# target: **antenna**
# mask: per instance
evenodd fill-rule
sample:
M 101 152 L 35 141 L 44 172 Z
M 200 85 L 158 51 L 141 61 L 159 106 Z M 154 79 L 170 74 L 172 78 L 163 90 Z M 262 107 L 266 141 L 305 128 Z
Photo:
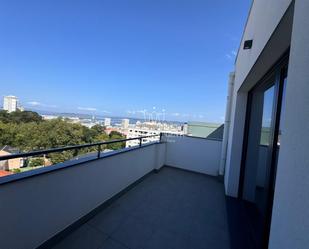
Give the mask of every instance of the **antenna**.
M 165 114 L 166 110 L 164 109 L 162 109 L 163 115 L 163 120 L 165 123 L 165 116 L 166 112 Z
M 156 121 L 157 119 L 156 107 L 154 105 L 153 109 L 152 114 L 154 114 L 154 118 L 155 117 L 153 121 Z

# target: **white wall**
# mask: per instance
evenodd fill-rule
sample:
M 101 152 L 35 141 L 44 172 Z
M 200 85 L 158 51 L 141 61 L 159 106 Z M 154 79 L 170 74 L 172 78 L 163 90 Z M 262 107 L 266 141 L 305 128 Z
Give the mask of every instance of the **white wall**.
M 289 6 L 293 0 L 254 0 L 251 8 L 250 15 L 248 19 L 242 39 L 236 62 L 236 72 L 235 87 L 238 91 L 250 71 L 265 47 L 284 14 Z M 245 40 L 250 40 L 253 39 L 253 45 L 252 49 L 248 50 L 243 50 L 243 45 Z
M 80 218 L 125 188 L 129 185 L 154 169 L 159 168 L 164 164 L 164 156 L 165 144 L 154 144 L 142 148 L 67 168 L 1 185 L 0 190 L 0 249 L 31 249 L 36 247 Z
M 240 172 L 240 167 L 242 155 L 242 148 L 244 132 L 246 113 L 247 98 L 247 94 L 241 92 L 237 93 L 235 89 L 235 97 L 233 98 L 232 109 L 232 116 L 231 120 L 229 137 L 227 154 L 227 158 L 225 172 L 224 180 L 225 190 L 226 194 L 233 197 L 237 197 L 238 193 L 239 180 Z
M 309 0 L 296 0 L 291 47 L 289 68 L 286 92 L 286 108 L 283 114 L 283 130 L 277 172 L 273 210 L 269 249 L 288 249 L 293 248 L 302 249 L 309 248 L 309 161 L 309 76 L 309 5 Z
M 293 10 L 290 0 L 256 0 L 253 4 L 244 33 L 241 45 L 236 62 L 235 69 L 235 84 L 230 128 L 230 132 L 226 165 L 225 184 L 226 194 L 230 196 L 237 197 L 238 193 L 238 189 L 242 154 L 244 129 L 247 105 L 247 98 L 249 90 L 261 80 L 261 79 L 273 65 L 286 51 L 290 44 L 292 26 Z M 243 46 L 244 40 L 253 39 L 253 48 L 248 50 L 243 50 Z
M 222 146 L 222 141 L 212 140 L 205 139 L 186 136 L 167 136 L 166 155 L 165 164 L 170 166 L 174 166 L 178 168 L 189 170 L 210 175 L 217 176 L 219 171 L 220 163 L 221 150 Z

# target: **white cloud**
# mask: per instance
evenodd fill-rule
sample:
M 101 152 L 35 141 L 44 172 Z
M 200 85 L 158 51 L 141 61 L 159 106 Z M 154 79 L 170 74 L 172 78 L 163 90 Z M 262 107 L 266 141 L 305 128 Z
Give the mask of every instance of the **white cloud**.
M 31 101 L 26 103 L 32 106 L 39 106 L 42 104 L 36 101 Z
M 147 113 L 147 110 L 139 110 L 135 112 L 138 113 L 142 114 Z
M 127 114 L 130 114 L 135 115 L 136 112 L 133 110 L 127 110 Z
M 233 50 L 231 51 L 225 55 L 227 59 L 231 60 L 235 58 L 237 54 L 236 50 Z
M 181 115 L 180 113 L 171 113 L 171 115 L 177 117 Z
M 97 111 L 97 108 L 91 107 L 79 107 L 76 109 L 80 110 L 85 111 Z
M 37 101 L 29 101 L 31 102 L 27 102 L 27 104 L 32 106 L 39 107 L 43 107 L 54 108 L 58 107 L 56 105 L 52 105 L 41 103 Z
M 127 110 L 126 113 L 129 114 L 135 115 L 136 114 L 147 114 L 152 112 L 147 112 L 147 110 L 145 109 L 143 110 Z
M 229 54 L 227 54 L 225 55 L 227 59 L 231 60 L 232 58 L 233 57 Z

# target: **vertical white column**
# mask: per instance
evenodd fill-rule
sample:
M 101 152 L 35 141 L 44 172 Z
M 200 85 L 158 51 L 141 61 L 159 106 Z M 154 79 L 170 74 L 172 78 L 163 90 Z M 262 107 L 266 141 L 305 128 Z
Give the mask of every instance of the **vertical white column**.
M 231 72 L 229 76 L 228 91 L 226 109 L 225 118 L 224 129 L 222 146 L 221 159 L 220 164 L 219 175 L 224 175 L 225 170 L 226 158 L 228 142 L 229 131 L 231 118 L 232 101 L 233 97 L 234 87 L 235 76 L 235 72 Z

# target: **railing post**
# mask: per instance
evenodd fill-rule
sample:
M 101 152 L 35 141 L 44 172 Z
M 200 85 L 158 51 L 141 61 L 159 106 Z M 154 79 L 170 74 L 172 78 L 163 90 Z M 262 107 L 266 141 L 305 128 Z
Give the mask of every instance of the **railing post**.
M 139 147 L 143 146 L 142 145 L 142 138 L 140 136 L 139 141 Z
M 101 150 L 101 145 L 98 145 L 98 152 L 97 157 L 100 158 Z

